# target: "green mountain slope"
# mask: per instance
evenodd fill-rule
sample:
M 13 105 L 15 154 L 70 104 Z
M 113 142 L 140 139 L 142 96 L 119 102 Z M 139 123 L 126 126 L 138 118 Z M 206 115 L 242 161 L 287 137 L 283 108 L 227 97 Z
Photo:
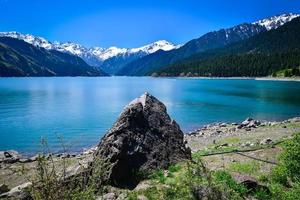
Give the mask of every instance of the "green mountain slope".
M 239 42 L 217 49 L 211 50 L 197 54 L 177 62 L 167 67 L 162 70 L 158 71 L 157 75 L 168 76 L 177 76 L 181 75 L 196 76 L 265 76 L 270 75 L 276 71 L 288 68 L 298 68 L 300 65 L 300 18 L 297 18 L 277 29 L 261 33 L 249 39 Z
M 227 29 L 223 29 L 216 31 L 210 32 L 196 39 L 191 40 L 181 47 L 180 48 L 165 52 L 166 51 L 158 51 L 154 53 L 129 63 L 120 70 L 117 74 L 120 75 L 144 75 L 152 71 L 157 70 L 174 62 L 188 57 L 196 53 L 203 52 L 207 50 L 217 48 L 236 42 L 246 39 L 255 35 L 262 32 L 267 31 L 264 27 L 257 25 L 245 23 Z
M 81 58 L 68 54 L 56 51 L 49 51 L 43 48 L 36 47 L 21 40 L 5 37 L 0 37 L 0 77 L 21 76 L 103 76 L 107 74 L 98 69 L 90 66 L 85 63 Z

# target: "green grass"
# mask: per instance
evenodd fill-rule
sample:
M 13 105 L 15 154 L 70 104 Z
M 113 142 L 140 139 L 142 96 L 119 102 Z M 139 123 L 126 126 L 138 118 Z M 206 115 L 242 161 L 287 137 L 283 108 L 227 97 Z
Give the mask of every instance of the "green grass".
M 287 128 L 300 128 L 300 123 L 288 123 L 286 124 L 285 124 Z
M 228 187 L 232 190 L 236 192 L 242 196 L 246 194 L 249 191 L 242 185 L 237 183 L 228 172 L 222 170 L 214 172 L 213 176 L 216 183 L 224 185 Z
M 164 174 L 164 171 L 162 170 L 158 170 L 156 171 L 152 174 L 150 175 L 150 179 L 158 181 L 158 182 L 163 184 L 164 182 L 165 184 L 166 178 Z
M 138 199 L 138 195 L 142 195 L 146 197 L 150 200 L 154 199 L 163 200 L 185 200 L 196 199 L 193 197 L 193 193 L 195 186 L 203 185 L 213 189 L 214 193 L 210 194 L 215 196 L 214 191 L 216 194 L 221 193 L 225 195 L 229 199 L 243 199 L 242 196 L 247 192 L 245 188 L 241 185 L 235 182 L 231 175 L 224 171 L 210 172 L 205 166 L 201 159 L 197 158 L 192 162 L 187 162 L 171 166 L 170 166 L 168 171 L 159 170 L 153 173 L 149 182 L 149 187 L 136 191 L 129 191 L 128 199 L 134 200 Z
M 258 175 L 257 174 L 258 170 L 259 172 L 260 167 L 260 163 L 256 161 L 252 161 L 252 162 L 243 163 L 239 162 L 235 162 L 229 165 L 231 166 L 228 167 L 228 171 L 229 170 L 233 172 L 244 173 L 253 175 L 252 174 Z
M 217 142 L 216 144 L 219 145 L 225 144 L 226 143 L 231 144 L 235 144 L 240 142 L 242 140 L 240 138 L 236 137 L 232 137 L 228 138 L 225 138 L 218 141 Z
M 293 168 L 292 166 L 297 166 L 300 162 L 297 158 L 299 158 L 300 142 L 300 134 L 298 137 L 294 137 L 293 142 L 284 142 L 283 149 L 286 151 L 281 154 L 287 158 L 287 156 L 295 158 L 292 160 L 285 160 L 285 165 L 279 162 L 279 168 L 275 167 L 272 174 L 263 174 L 259 173 L 260 169 L 262 166 L 259 161 L 243 162 L 236 162 L 231 164 L 223 170 L 210 171 L 205 166 L 201 159 L 201 155 L 214 152 L 225 152 L 235 150 L 231 147 L 213 148 L 193 154 L 194 162 L 184 162 L 177 165 L 170 166 L 167 171 L 157 171 L 151 176 L 150 187 L 135 191 L 129 191 L 128 199 L 137 200 L 139 195 L 145 196 L 149 200 L 155 199 L 160 200 L 183 200 L 196 199 L 193 195 L 195 186 L 208 187 L 212 189 L 211 195 L 215 197 L 220 193 L 227 199 L 239 200 L 240 199 L 251 199 L 266 200 L 270 199 L 279 200 L 290 200 L 299 199 L 300 193 L 300 182 L 293 182 L 293 179 L 289 176 L 297 174 L 299 170 L 289 174 Z M 237 183 L 229 173 L 236 172 L 243 174 L 247 174 L 258 178 L 259 184 L 266 185 L 250 191 L 241 184 Z M 276 175 L 277 179 L 279 176 L 288 177 L 289 181 L 280 181 L 271 177 Z M 284 168 L 280 165 L 289 166 L 289 170 Z M 280 171 L 280 170 L 275 173 L 277 169 L 285 169 Z M 206 199 L 215 199 L 210 196 Z
M 272 126 L 265 126 L 265 128 L 279 128 L 285 126 L 287 127 L 285 128 L 300 128 L 300 123 L 296 122 L 292 122 L 290 123 L 280 124 L 276 124 Z
M 178 163 L 177 165 L 171 165 L 168 169 L 168 170 L 170 173 L 174 173 L 180 171 L 181 167 Z
M 217 147 L 213 147 L 206 149 L 198 151 L 199 152 L 193 153 L 192 157 L 195 158 L 197 158 L 202 156 L 206 156 L 211 154 L 220 153 L 233 152 L 238 150 L 237 147 L 223 147 L 215 148 Z

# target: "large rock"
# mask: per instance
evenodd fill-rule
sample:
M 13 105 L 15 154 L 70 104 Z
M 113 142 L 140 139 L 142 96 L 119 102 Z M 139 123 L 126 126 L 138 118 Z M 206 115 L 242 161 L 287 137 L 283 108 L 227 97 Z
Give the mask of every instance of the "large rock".
M 0 163 L 4 162 L 5 163 L 14 163 L 18 161 L 19 161 L 20 157 L 21 157 L 19 153 L 18 152 L 13 150 L 8 150 L 10 151 L 0 151 Z
M 183 137 L 183 133 L 180 129 L 179 125 L 168 115 L 165 105 L 150 94 L 146 93 L 145 94 L 131 102 L 123 111 L 114 125 L 102 139 L 94 156 L 93 171 L 97 171 L 99 163 L 103 168 L 102 181 L 117 186 L 122 186 L 126 187 L 137 183 L 138 174 L 142 172 L 148 173 L 157 169 L 165 169 L 169 166 L 183 160 L 190 159 L 191 155 L 190 150 L 185 148 Z

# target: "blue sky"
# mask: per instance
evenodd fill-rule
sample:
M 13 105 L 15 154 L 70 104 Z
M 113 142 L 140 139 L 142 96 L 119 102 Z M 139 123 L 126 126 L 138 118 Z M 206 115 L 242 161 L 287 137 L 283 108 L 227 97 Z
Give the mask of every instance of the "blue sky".
M 300 13 L 300 1 L 296 0 L 208 0 L 204 1 L 200 0 L 90 0 L 0 0 L 0 31 L 18 31 L 24 33 L 28 33 L 44 37 L 51 41 L 72 41 L 77 42 L 86 46 L 97 46 L 106 47 L 110 46 L 129 47 L 137 47 L 161 39 L 165 39 L 177 44 L 184 43 L 191 39 L 196 38 L 209 31 L 215 30 L 232 26 L 244 22 L 251 22 L 259 19 L 277 14 L 289 12 Z

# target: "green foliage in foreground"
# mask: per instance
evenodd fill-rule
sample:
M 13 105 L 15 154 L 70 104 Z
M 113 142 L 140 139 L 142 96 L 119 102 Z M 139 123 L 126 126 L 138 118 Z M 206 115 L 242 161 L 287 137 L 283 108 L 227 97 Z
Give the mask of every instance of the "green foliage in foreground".
M 283 145 L 284 151 L 281 155 L 279 159 L 280 165 L 276 167 L 273 171 L 272 176 L 273 181 L 286 185 L 293 185 L 293 183 L 300 183 L 300 132 L 293 137 L 293 139 L 285 141 Z
M 37 171 L 36 175 L 32 181 L 33 184 L 31 188 L 31 196 L 36 200 L 45 200 L 68 199 L 72 199 L 76 200 L 85 199 L 93 199 L 93 196 L 95 189 L 94 187 L 84 185 L 80 180 L 81 177 L 71 177 L 73 178 L 66 177 L 64 170 L 66 169 L 59 170 L 52 159 L 50 161 L 43 156 L 39 156 L 37 163 Z M 77 183 L 71 185 L 68 183 L 72 181 Z
M 281 162 L 282 167 L 286 168 L 287 176 L 289 178 L 293 181 L 299 182 L 300 180 L 300 133 L 298 134 L 296 134 L 292 140 L 288 140 L 284 145 L 284 148 L 285 150 L 281 156 L 280 160 Z
M 248 190 L 242 185 L 237 183 L 231 176 L 228 172 L 220 170 L 221 171 L 216 171 L 214 174 L 214 179 L 217 184 L 220 184 L 228 186 L 229 192 L 231 189 L 231 192 L 239 194 L 241 196 L 243 196 L 247 194 Z
M 133 190 L 119 190 L 118 193 L 126 193 L 127 199 L 134 200 L 145 197 L 149 200 L 180 200 L 201 199 L 205 198 L 209 200 L 230 199 L 236 200 L 248 198 L 254 198 L 260 200 L 272 199 L 277 200 L 290 200 L 299 199 L 300 195 L 300 133 L 295 135 L 292 139 L 285 141 L 282 146 L 283 151 L 279 158 L 279 164 L 273 169 L 271 174 L 260 176 L 259 181 L 266 187 L 260 187 L 254 190 L 250 191 L 243 185 L 236 182 L 229 172 L 236 172 L 248 174 L 253 174 L 260 169 L 259 163 L 235 163 L 231 165 L 227 171 L 223 170 L 211 171 L 207 169 L 199 154 L 193 157 L 193 161 L 185 162 L 170 166 L 167 170 L 159 170 L 153 173 L 144 181 L 147 187 Z M 96 179 L 87 184 L 81 176 L 77 182 L 75 178 L 70 181 L 76 181 L 75 185 L 69 184 L 64 172 L 64 168 L 58 170 L 57 166 L 50 158 L 50 162 L 42 156 L 38 159 L 37 172 L 31 190 L 32 197 L 37 200 L 76 199 L 95 199 L 95 193 L 103 193 L 105 186 L 99 187 Z M 64 162 L 61 166 L 67 166 Z M 99 172 L 98 178 L 102 172 Z
M 203 162 L 199 157 L 192 162 L 187 162 L 179 164 L 169 167 L 169 170 L 165 171 L 160 170 L 151 175 L 151 180 L 146 182 L 151 186 L 145 189 L 136 191 L 130 191 L 128 194 L 128 198 L 132 200 L 138 199 L 138 196 L 144 196 L 150 200 L 171 200 L 176 199 L 180 200 L 199 199 L 201 195 L 204 195 L 203 198 L 212 199 L 210 200 L 219 199 L 243 199 L 243 195 L 247 194 L 247 189 L 242 185 L 238 184 L 231 176 L 230 174 L 224 171 L 210 172 L 205 166 Z M 203 193 L 196 192 L 198 187 L 203 188 L 209 188 L 209 192 Z
M 272 199 L 289 200 L 299 199 L 300 195 L 300 133 L 295 134 L 293 138 L 284 142 L 283 145 L 283 152 L 279 158 L 279 165 L 274 168 L 270 176 L 270 180 L 268 186 L 272 194 Z
M 160 170 L 154 173 L 151 177 L 150 187 L 143 190 L 129 192 L 129 199 L 136 200 L 139 195 L 146 196 L 149 200 L 154 199 L 197 199 L 197 195 L 195 195 L 195 189 L 198 186 L 206 186 L 212 189 L 213 193 L 217 194 L 221 193 L 223 199 L 238 199 L 253 198 L 261 200 L 273 199 L 276 200 L 290 200 L 299 199 L 300 195 L 300 134 L 296 134 L 293 138 L 284 142 L 282 146 L 283 152 L 280 156 L 278 166 L 274 167 L 271 174 L 261 175 L 259 177 L 259 182 L 265 186 L 263 187 L 258 187 L 256 190 L 250 191 L 242 185 L 237 183 L 232 177 L 228 171 L 223 170 L 213 171 L 209 171 L 205 166 L 201 159 L 201 154 L 194 154 L 194 162 L 181 163 L 181 164 L 170 167 L 168 171 L 164 171 Z M 229 171 L 233 171 L 246 174 L 255 174 L 259 169 L 261 165 L 257 162 L 253 162 L 249 163 L 234 163 L 229 167 Z M 221 196 L 206 196 L 209 200 L 219 199 Z
M 29 181 L 33 184 L 29 190 L 31 197 L 35 200 L 90 200 L 95 199 L 95 192 L 100 192 L 103 190 L 97 184 L 96 176 L 99 177 L 102 175 L 97 173 L 89 178 L 88 183 L 87 180 L 86 174 L 83 170 L 81 174 L 68 174 L 68 166 L 70 165 L 69 161 L 66 156 L 58 160 L 53 158 L 49 148 L 46 141 L 42 140 L 43 151 L 38 157 L 34 176 L 29 178 Z M 66 155 L 67 147 L 64 143 L 62 137 L 57 138 L 60 140 L 63 151 Z M 22 172 L 26 175 L 26 169 Z
M 232 163 L 229 167 L 230 171 L 236 172 L 240 173 L 251 174 L 251 175 L 256 174 L 259 169 L 260 165 L 259 167 L 259 162 L 255 161 L 250 162 L 244 163 L 236 162 Z

